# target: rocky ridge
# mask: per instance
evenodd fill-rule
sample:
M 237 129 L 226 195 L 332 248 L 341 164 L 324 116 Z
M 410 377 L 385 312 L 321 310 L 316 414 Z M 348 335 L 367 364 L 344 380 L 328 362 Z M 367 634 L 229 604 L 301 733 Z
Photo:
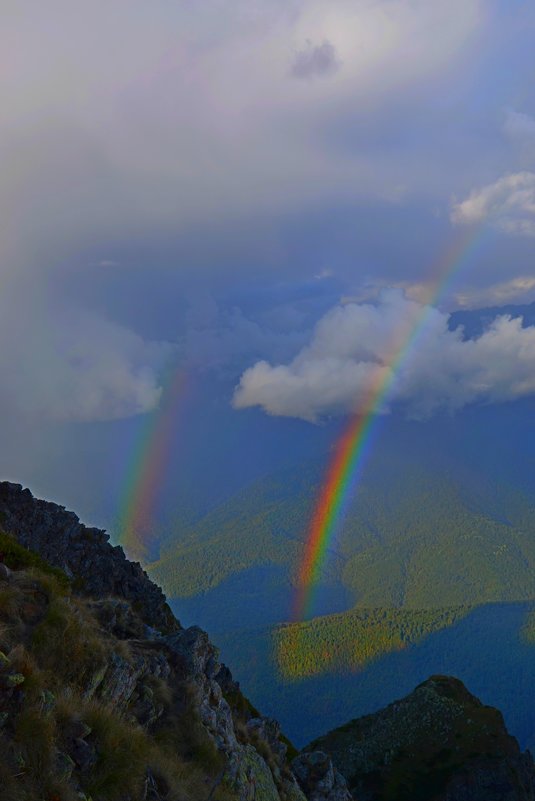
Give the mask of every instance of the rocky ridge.
M 459 679 L 443 676 L 433 676 L 404 698 L 373 714 L 352 721 L 313 742 L 308 750 L 322 749 L 330 754 L 335 765 L 347 779 L 350 789 L 360 801 L 535 801 L 535 768 L 530 752 L 522 753 L 515 738 L 508 734 L 501 713 L 492 707 L 486 706 L 468 691 Z
M 161 588 L 151 581 L 139 563 L 128 561 L 121 546 L 112 546 L 105 531 L 82 524 L 77 516 L 60 505 L 34 498 L 29 489 L 23 489 L 20 485 L 8 482 L 0 482 L 0 526 L 14 536 L 21 545 L 37 553 L 50 564 L 63 570 L 73 580 L 76 593 L 100 599 L 111 595 L 126 599 L 138 610 L 141 618 L 150 626 L 162 632 L 178 631 L 181 627 L 167 604 Z

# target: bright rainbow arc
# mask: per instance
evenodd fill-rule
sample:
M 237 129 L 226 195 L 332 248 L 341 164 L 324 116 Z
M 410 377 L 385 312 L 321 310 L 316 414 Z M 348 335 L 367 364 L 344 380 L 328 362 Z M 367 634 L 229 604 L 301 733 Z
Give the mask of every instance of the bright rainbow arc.
M 126 480 L 119 527 L 119 541 L 129 557 L 143 561 L 148 554 L 150 533 L 153 520 L 153 512 L 168 462 L 170 445 L 178 413 L 178 409 L 185 396 L 186 384 L 186 375 L 182 372 L 176 372 L 173 376 L 169 387 L 163 391 L 160 408 L 150 418 L 136 448 Z
M 318 584 L 322 568 L 334 536 L 343 518 L 346 506 L 368 451 L 372 434 L 376 427 L 381 407 L 387 402 L 389 391 L 393 385 L 401 366 L 407 361 L 423 331 L 433 306 L 448 287 L 450 281 L 463 264 L 477 242 L 477 235 L 481 227 L 468 229 L 446 252 L 434 269 L 435 278 L 430 284 L 427 298 L 409 331 L 393 349 L 389 359 L 382 365 L 378 365 L 377 376 L 361 406 L 361 411 L 353 416 L 335 447 L 312 517 L 302 562 L 300 566 L 293 608 L 293 620 L 302 620 L 310 610 L 314 589 Z

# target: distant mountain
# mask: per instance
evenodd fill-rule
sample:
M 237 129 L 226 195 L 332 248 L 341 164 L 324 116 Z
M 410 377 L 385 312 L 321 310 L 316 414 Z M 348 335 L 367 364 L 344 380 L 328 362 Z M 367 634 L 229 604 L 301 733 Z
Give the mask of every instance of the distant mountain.
M 322 614 L 351 607 L 440 607 L 535 599 L 535 499 L 530 492 L 499 481 L 494 475 L 476 474 L 462 464 L 458 470 L 448 464 L 438 464 L 437 453 L 402 453 L 386 447 L 369 464 L 323 566 L 314 612 Z M 324 465 L 317 460 L 256 482 L 196 522 L 180 541 L 168 546 L 158 561 L 148 566 L 150 573 L 163 586 L 181 614 L 199 616 L 208 627 L 215 630 L 210 614 L 213 599 L 217 598 L 218 628 L 225 630 L 288 620 L 294 583 Z M 251 602 L 236 609 L 233 602 L 245 591 Z M 273 603 L 275 593 L 284 598 L 285 604 Z

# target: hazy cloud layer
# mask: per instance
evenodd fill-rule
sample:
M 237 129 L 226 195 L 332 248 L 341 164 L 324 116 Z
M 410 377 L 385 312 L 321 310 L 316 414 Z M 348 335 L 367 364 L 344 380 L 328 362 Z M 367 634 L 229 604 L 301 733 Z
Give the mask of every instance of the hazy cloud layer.
M 478 189 L 474 189 L 467 198 L 453 205 L 452 214 L 452 222 L 462 224 L 477 224 L 487 220 L 496 227 L 508 233 L 530 236 L 535 236 L 535 172 L 525 171 L 503 176 L 493 183 Z
M 390 365 L 397 362 L 397 353 L 405 351 L 407 341 L 411 343 L 396 369 L 394 379 L 381 408 L 384 413 L 394 404 L 401 404 L 410 417 L 425 418 L 441 410 L 453 411 L 475 402 L 500 402 L 535 394 L 535 327 L 522 328 L 522 321 L 505 316 L 497 317 L 478 339 L 463 341 L 462 330 L 449 331 L 448 315 L 408 299 L 397 289 L 383 292 L 378 305 L 350 304 L 333 308 L 318 323 L 309 344 L 289 363 L 276 365 L 262 360 L 244 372 L 234 395 L 234 405 L 237 409 L 260 405 L 268 414 L 301 418 L 314 422 L 322 417 L 366 409 L 377 388 L 389 379 Z M 414 342 L 411 332 L 424 321 Z
M 29 421 L 77 421 L 108 420 L 126 417 L 148 411 L 157 405 L 161 392 L 158 375 L 165 361 L 171 354 L 171 347 L 165 344 L 147 343 L 131 330 L 90 313 L 74 308 L 57 308 L 50 302 L 46 308 L 30 294 L 19 298 L 15 307 L 0 300 L 0 338 L 3 344 L 0 353 L 0 369 L 2 376 L 0 407 L 3 417 L 16 418 Z M 24 335 L 13 336 L 22 330 Z
M 1 73 L 2 123 L 0 150 L 3 166 L 0 208 L 13 218 L 2 233 L 11 239 L 14 219 L 24 229 L 28 241 L 51 247 L 59 242 L 182 231 L 192 224 L 205 224 L 287 210 L 349 196 L 385 197 L 402 182 L 377 154 L 364 157 L 362 145 L 342 149 L 325 134 L 345 118 L 347 109 L 358 103 L 361 114 L 369 116 L 369 108 L 453 70 L 454 62 L 485 17 L 480 0 L 388 1 L 296 0 L 286 3 L 271 0 L 193 3 L 129 2 L 74 4 L 66 0 L 52 0 L 48 3 L 6 4 L 0 42 L 6 67 Z M 316 76 L 330 72 L 339 60 L 344 66 L 331 81 L 295 81 L 291 75 Z M 415 178 L 413 165 L 407 165 L 406 172 Z
M 513 138 L 535 138 L 535 118 L 523 112 L 520 112 L 513 109 L 507 109 L 504 124 L 504 130 L 507 135 Z

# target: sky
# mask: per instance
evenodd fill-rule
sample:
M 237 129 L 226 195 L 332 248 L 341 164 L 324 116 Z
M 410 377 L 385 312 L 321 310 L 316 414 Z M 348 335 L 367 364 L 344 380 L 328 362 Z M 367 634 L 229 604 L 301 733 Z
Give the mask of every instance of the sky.
M 520 0 L 210 0 L 166 0 L 2 1 L 0 183 L 0 425 L 2 474 L 45 487 L 53 464 L 62 464 L 64 481 L 82 458 L 74 445 L 105 429 L 108 443 L 88 457 L 92 468 L 101 460 L 124 471 L 128 448 L 117 457 L 124 431 L 159 411 L 169 374 L 180 369 L 212 394 L 225 419 L 244 420 L 250 411 L 311 426 L 355 411 L 375 371 L 384 369 L 393 342 L 406 335 L 425 303 L 431 303 L 428 337 L 401 372 L 384 411 L 423 421 L 476 404 L 512 402 L 535 395 L 535 328 L 497 313 L 477 340 L 450 329 L 452 311 L 535 302 L 535 273 L 532 256 L 535 239 L 535 7 Z M 470 242 L 442 292 L 436 292 L 434 266 L 451 245 L 471 231 Z M 205 401 L 188 406 L 191 417 L 207 413 Z

